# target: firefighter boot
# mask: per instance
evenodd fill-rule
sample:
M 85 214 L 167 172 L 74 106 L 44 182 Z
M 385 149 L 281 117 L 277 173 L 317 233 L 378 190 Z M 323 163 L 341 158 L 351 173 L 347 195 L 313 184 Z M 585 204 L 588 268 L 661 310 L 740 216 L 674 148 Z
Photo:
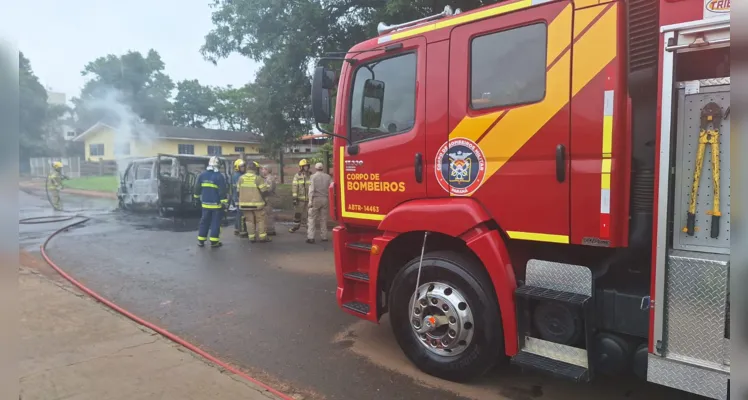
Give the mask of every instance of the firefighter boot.
M 314 244 L 315 243 L 315 239 L 308 239 L 307 238 L 306 243 L 310 244 Z

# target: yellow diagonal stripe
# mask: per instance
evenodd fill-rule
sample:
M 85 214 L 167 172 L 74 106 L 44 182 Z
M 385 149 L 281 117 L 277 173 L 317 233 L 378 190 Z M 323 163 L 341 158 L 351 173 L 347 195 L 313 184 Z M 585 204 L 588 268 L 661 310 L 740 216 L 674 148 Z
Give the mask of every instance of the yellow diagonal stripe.
M 546 65 L 548 66 L 565 51 L 567 51 L 570 43 L 570 34 L 572 27 L 572 6 L 568 4 L 557 17 L 552 20 L 548 27 L 548 34 L 547 57 Z M 476 141 L 501 114 L 506 111 L 503 110 L 474 117 L 467 116 L 461 120 L 455 128 L 450 134 L 450 138 L 463 137 Z M 590 19 L 587 24 L 591 23 Z
M 494 126 L 481 142 L 480 146 L 487 158 L 486 177 L 484 183 L 497 171 L 536 133 L 557 113 L 569 102 L 569 52 L 548 72 L 546 98 L 542 102 L 512 110 Z M 574 46 L 574 72 L 571 84 L 573 97 L 612 61 L 616 54 L 616 25 L 617 3 L 605 13 Z

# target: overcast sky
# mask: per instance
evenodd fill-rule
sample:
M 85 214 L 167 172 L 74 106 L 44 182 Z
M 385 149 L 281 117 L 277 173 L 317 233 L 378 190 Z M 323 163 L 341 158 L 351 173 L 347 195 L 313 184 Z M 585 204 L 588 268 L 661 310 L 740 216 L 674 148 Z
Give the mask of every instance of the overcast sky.
M 130 50 L 140 51 L 144 56 L 151 47 L 159 52 L 166 66 L 165 72 L 176 82 L 185 79 L 197 79 L 203 84 L 223 86 L 229 84 L 240 86 L 252 80 L 258 67 L 256 63 L 239 55 L 235 55 L 220 61 L 217 66 L 203 60 L 199 52 L 205 35 L 212 29 L 210 0 L 4 0 L 2 6 L 4 17 L 0 32 L 4 36 L 16 41 L 18 47 L 30 61 L 33 69 L 43 85 L 66 94 L 68 99 L 78 95 L 85 81 L 80 72 L 87 62 L 110 53 L 120 55 Z

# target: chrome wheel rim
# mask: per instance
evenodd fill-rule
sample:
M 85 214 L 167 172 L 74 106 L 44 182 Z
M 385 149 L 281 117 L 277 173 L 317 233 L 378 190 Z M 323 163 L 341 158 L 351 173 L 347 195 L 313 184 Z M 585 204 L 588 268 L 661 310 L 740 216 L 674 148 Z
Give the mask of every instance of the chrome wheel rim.
M 450 357 L 460 355 L 472 342 L 474 331 L 474 320 L 471 308 L 464 295 L 452 286 L 439 282 L 429 282 L 420 286 L 411 298 L 409 305 L 410 325 L 414 334 L 419 342 L 429 351 L 440 356 Z

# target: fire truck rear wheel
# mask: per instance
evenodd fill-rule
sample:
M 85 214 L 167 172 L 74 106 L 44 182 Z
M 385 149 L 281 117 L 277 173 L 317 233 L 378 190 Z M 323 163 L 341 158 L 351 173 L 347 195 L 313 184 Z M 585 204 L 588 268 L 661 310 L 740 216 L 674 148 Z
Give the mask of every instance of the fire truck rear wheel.
M 411 260 L 394 277 L 390 291 L 389 308 L 393 330 L 399 345 L 406 355 L 419 369 L 433 376 L 452 381 L 466 381 L 484 374 L 504 355 L 503 332 L 498 304 L 493 287 L 486 271 L 477 261 L 452 251 L 438 251 L 424 254 L 417 297 L 415 292 L 420 257 Z

